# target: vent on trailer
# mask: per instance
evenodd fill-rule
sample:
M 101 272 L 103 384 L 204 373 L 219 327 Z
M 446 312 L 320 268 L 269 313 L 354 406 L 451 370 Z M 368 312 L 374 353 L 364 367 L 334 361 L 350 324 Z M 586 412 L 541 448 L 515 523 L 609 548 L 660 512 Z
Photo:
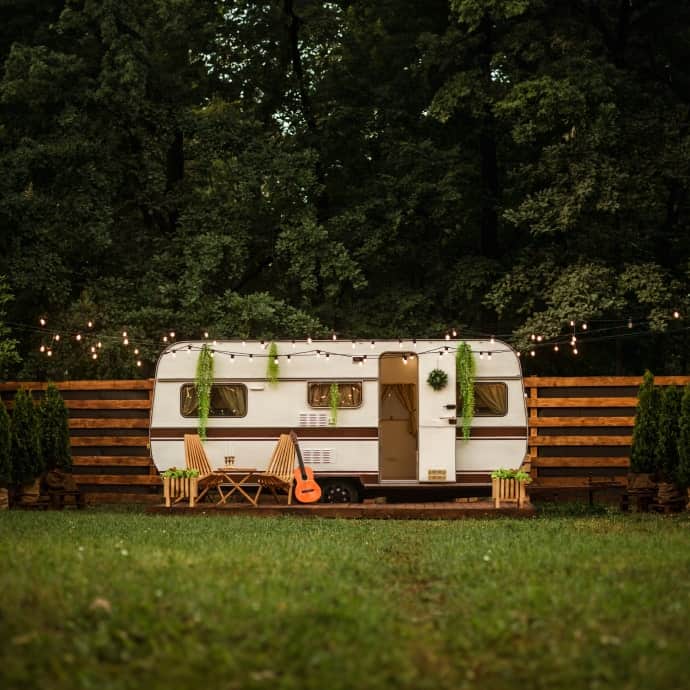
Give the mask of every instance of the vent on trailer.
M 299 414 L 299 427 L 324 427 L 328 426 L 328 420 L 329 416 L 328 413 L 316 412 L 304 412 Z
M 304 449 L 302 452 L 304 462 L 311 465 L 331 464 L 333 460 L 333 449 Z

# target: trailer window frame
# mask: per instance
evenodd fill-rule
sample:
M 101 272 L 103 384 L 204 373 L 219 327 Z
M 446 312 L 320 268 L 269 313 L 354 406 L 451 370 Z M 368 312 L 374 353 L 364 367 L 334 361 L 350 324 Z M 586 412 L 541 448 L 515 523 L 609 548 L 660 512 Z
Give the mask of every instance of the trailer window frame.
M 333 382 L 339 386 L 354 386 L 359 388 L 359 404 L 345 405 L 339 404 L 338 409 L 348 410 L 361 408 L 364 401 L 364 388 L 362 380 L 349 381 L 339 380 L 322 380 L 320 381 L 308 381 L 306 392 L 307 404 L 313 409 L 327 409 L 331 406 L 327 397 L 323 404 L 312 404 L 310 394 L 311 386 L 317 385 L 330 387 Z M 341 398 L 342 401 L 342 393 Z
M 475 380 L 473 385 L 475 389 L 475 407 L 477 398 L 476 391 L 477 386 L 485 385 L 500 386 L 503 391 L 502 400 L 504 403 L 501 413 L 479 412 L 475 411 L 474 417 L 489 418 L 497 419 L 508 415 L 509 407 L 509 396 L 508 385 L 503 381 L 497 381 Z M 456 383 L 456 406 L 459 413 L 462 407 L 462 398 L 459 383 Z
M 214 418 L 238 419 L 246 417 L 248 412 L 248 389 L 246 385 L 242 383 L 223 382 L 221 383 L 213 383 L 211 387 L 211 403 L 213 403 L 213 389 L 219 387 L 231 387 L 241 391 L 244 401 L 244 414 L 214 414 L 213 406 L 209 410 L 209 419 Z M 183 383 L 180 387 L 179 407 L 180 415 L 184 418 L 199 418 L 198 409 L 198 399 L 193 413 L 184 413 L 184 396 L 187 390 L 191 390 L 196 397 L 195 383 Z

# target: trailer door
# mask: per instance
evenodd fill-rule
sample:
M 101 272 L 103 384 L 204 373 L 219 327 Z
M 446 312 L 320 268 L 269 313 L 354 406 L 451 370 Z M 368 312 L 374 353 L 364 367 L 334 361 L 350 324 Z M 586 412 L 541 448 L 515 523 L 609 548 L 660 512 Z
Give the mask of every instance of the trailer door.
M 456 438 L 456 378 L 455 359 L 453 349 L 449 347 L 447 351 L 420 354 L 419 359 L 419 435 L 418 442 L 419 454 L 418 469 L 420 482 L 456 482 L 455 450 Z M 435 368 L 447 374 L 447 383 L 442 389 L 436 390 L 427 382 L 430 374 Z

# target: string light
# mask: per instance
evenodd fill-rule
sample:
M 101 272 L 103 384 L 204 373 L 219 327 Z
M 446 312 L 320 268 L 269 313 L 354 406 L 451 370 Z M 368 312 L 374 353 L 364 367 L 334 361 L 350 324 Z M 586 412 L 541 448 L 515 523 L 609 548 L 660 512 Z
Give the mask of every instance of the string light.
M 163 342 L 168 342 L 168 338 L 166 334 L 164 337 L 163 335 Z
M 311 336 L 308 336 L 307 341 L 308 344 L 312 344 L 312 340 Z
M 402 340 L 403 339 L 398 339 L 398 344 L 399 348 L 402 348 L 403 343 Z
M 266 348 L 266 344 L 264 340 L 262 340 L 261 339 L 260 344 L 261 349 L 265 349 Z
M 42 316 L 39 320 L 39 322 L 41 326 L 45 326 L 46 324 L 46 319 L 43 317 Z
M 54 337 L 54 340 L 57 342 L 59 342 L 61 337 L 60 334 L 56 334 Z
M 559 352 L 559 347 L 558 345 L 554 345 L 554 348 L 553 348 L 555 352 Z
M 81 334 L 78 333 L 75 337 L 76 341 L 80 342 L 82 338 Z
M 124 338 L 123 343 L 124 346 L 128 346 L 129 344 L 129 340 L 128 338 Z
M 39 349 L 40 352 L 43 353 L 44 353 L 46 349 L 45 345 L 41 345 Z
M 98 358 L 98 355 L 95 353 L 92 354 L 92 359 L 95 360 Z
M 490 352 L 487 353 L 487 357 L 490 361 L 492 358 L 492 353 Z
M 288 364 L 289 363 L 291 362 L 291 355 L 288 354 L 286 358 Z
M 235 355 L 233 354 L 231 354 L 230 357 L 230 362 L 233 363 L 234 363 L 235 359 Z
M 578 355 L 578 350 L 577 348 L 573 348 L 573 353 L 574 355 Z
M 127 330 L 122 332 L 122 337 L 125 338 L 129 337 L 128 336 Z M 173 337 L 173 335 L 171 332 L 171 337 Z
M 142 366 L 142 362 L 143 361 L 139 360 L 138 359 L 136 363 L 137 367 L 141 367 Z
M 587 323 L 583 323 L 582 326 L 582 330 L 587 330 L 588 326 Z
M 403 355 L 402 358 L 403 364 L 406 365 L 407 365 L 408 361 L 408 359 L 407 355 Z
M 102 343 L 99 341 L 97 344 L 97 348 L 101 349 L 102 347 Z M 137 353 L 139 352 L 135 350 L 135 353 Z
M 134 349 L 134 354 L 137 355 L 139 354 L 139 349 L 137 348 Z M 99 346 L 100 348 L 100 344 L 99 342 Z
M 293 349 L 295 349 L 296 345 L 295 339 L 294 341 L 293 339 L 291 344 Z
M 87 326 L 90 330 L 93 326 L 93 321 L 89 320 L 87 323 Z
M 373 339 L 370 344 L 371 349 L 374 349 L 375 345 L 375 341 Z
M 332 340 L 335 342 L 337 340 L 337 336 L 335 332 L 333 332 L 332 335 Z
M 356 349 L 357 342 L 355 341 L 357 340 L 352 340 L 352 348 L 353 350 Z
M 531 350 L 530 353 L 531 356 L 534 357 L 535 357 L 536 353 L 535 350 Z
M 174 339 L 175 337 L 175 332 L 173 331 L 171 331 L 170 334 L 169 333 L 171 339 Z
M 450 340 L 450 336 L 451 337 L 449 333 L 446 333 L 445 336 L 445 340 Z
M 677 310 L 673 312 L 673 317 L 676 319 L 680 318 L 680 314 Z
M 452 330 L 452 337 L 455 338 L 457 337 L 457 331 L 454 327 Z
M 204 331 L 204 338 L 207 339 L 208 339 L 209 335 L 209 332 L 208 331 Z
M 47 354 L 48 357 L 52 357 L 53 351 L 52 353 L 52 349 L 48 349 L 46 354 Z

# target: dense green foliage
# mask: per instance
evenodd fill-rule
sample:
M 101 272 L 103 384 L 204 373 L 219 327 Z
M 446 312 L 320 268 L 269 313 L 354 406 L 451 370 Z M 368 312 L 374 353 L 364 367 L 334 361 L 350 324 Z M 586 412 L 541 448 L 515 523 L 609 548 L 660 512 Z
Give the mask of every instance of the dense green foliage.
M 654 385 L 654 376 L 648 369 L 644 375 L 643 381 L 638 391 L 638 403 L 633 431 L 630 463 L 631 471 L 638 473 L 653 473 L 657 470 L 656 455 L 658 436 L 659 402 L 659 391 Z
M 391 690 L 510 690 L 673 689 L 687 686 L 687 623 L 690 613 L 686 578 L 690 540 L 687 515 L 671 519 L 650 515 L 458 521 L 332 520 L 298 518 L 181 518 L 87 511 L 51 513 L 5 511 L 0 517 L 0 617 L 4 644 L 0 645 L 0 684 L 3 688 L 69 690 L 76 688 L 186 688 L 280 690 Z
M 214 377 L 214 363 L 213 354 L 208 346 L 204 344 L 199 352 L 196 369 L 195 388 L 198 404 L 198 433 L 202 441 L 206 441 L 206 433 L 211 400 L 211 393 Z
M 12 418 L 11 430 L 12 448 L 12 479 L 14 484 L 23 484 L 28 483 L 40 476 L 44 469 L 44 465 L 40 442 L 40 431 L 38 411 L 29 392 L 24 389 L 19 389 L 15 397 Z
M 458 344 L 456 355 L 456 371 L 458 391 L 461 402 L 461 410 L 463 439 L 468 440 L 470 436 L 470 431 L 475 409 L 474 389 L 476 364 L 474 358 L 471 347 L 465 342 Z
M 659 393 L 658 398 L 659 407 L 657 439 L 655 451 L 655 465 L 661 479 L 671 482 L 676 478 L 679 459 L 678 454 L 679 422 L 681 403 L 681 391 L 675 386 L 665 386 Z
M 271 385 L 276 385 L 278 382 L 279 372 L 280 370 L 278 356 L 278 348 L 276 342 L 271 342 L 267 359 L 267 379 Z
M 11 426 L 10 417 L 4 404 L 0 399 L 0 487 L 5 486 L 11 483 L 12 479 L 11 444 Z
M 11 373 L 33 378 L 94 377 L 149 375 L 165 331 L 184 337 L 302 337 L 335 331 L 359 337 L 439 336 L 453 324 L 468 338 L 473 332 L 510 336 L 522 348 L 532 345 L 531 334 L 543 336 L 539 356 L 525 361 L 527 373 L 637 373 L 644 365 L 669 374 L 689 371 L 687 329 L 690 258 L 690 5 L 666 0 L 635 4 L 625 0 L 579 0 L 555 5 L 541 0 L 426 0 L 344 0 L 110 0 L 23 0 L 0 11 L 0 267 L 15 298 L 7 307 L 7 321 L 20 341 L 24 367 Z M 548 339 L 576 330 L 579 356 L 545 347 Z M 132 338 L 128 347 L 118 335 L 124 327 Z M 52 340 L 58 329 L 71 337 Z M 0 356 L 7 342 L 0 331 Z M 45 314 L 46 329 L 35 330 Z
M 39 421 L 41 450 L 46 469 L 51 470 L 56 468 L 65 471 L 71 471 L 72 465 L 68 412 L 66 405 L 57 387 L 51 384 L 47 387 L 45 396 L 39 408 Z
M 678 463 L 676 476 L 676 480 L 679 486 L 683 488 L 690 488 L 690 385 L 685 387 L 681 401 L 681 409 L 679 421 L 678 451 Z

